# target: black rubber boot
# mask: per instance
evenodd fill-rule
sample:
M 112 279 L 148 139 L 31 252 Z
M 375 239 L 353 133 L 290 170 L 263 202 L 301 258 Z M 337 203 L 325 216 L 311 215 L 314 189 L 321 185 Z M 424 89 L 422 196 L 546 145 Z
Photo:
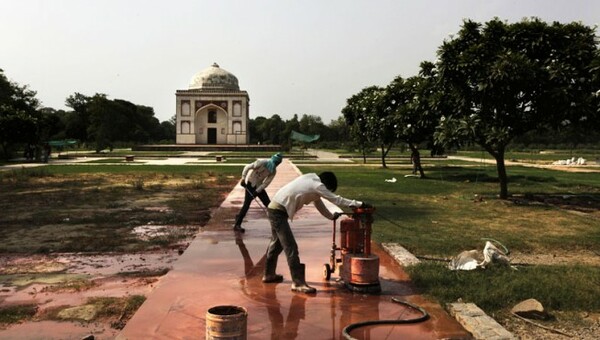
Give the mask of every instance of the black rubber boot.
M 300 263 L 297 268 L 293 268 L 291 272 L 292 274 L 292 281 L 293 281 L 291 289 L 292 291 L 297 292 L 308 294 L 312 294 L 316 293 L 316 289 L 312 287 L 308 286 L 305 280 L 305 264 Z
M 265 269 L 265 273 L 262 279 L 263 284 L 264 283 L 278 283 L 283 281 L 283 276 L 278 274 L 276 274 L 277 258 L 278 257 L 273 257 L 272 259 L 268 259 L 266 260 Z

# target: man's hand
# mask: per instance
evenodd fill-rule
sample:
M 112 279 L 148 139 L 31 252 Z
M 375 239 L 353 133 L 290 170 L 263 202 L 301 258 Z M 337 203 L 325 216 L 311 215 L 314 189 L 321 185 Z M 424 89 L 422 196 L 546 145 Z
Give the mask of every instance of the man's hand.
M 338 219 L 342 214 L 343 216 L 343 213 L 339 212 L 335 212 L 333 215 L 333 219 L 334 221 Z
M 372 208 L 374 207 L 370 204 L 364 201 L 363 201 L 360 207 L 361 208 L 365 209 L 366 208 Z

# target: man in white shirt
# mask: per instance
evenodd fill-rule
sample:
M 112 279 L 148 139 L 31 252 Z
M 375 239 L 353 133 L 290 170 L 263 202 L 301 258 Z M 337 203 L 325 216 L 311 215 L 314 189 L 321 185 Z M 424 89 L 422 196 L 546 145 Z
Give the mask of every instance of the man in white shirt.
M 310 294 L 316 292 L 315 288 L 308 286 L 305 280 L 305 265 L 300 263 L 298 247 L 287 219 L 293 220 L 295 213 L 307 204 L 313 203 L 320 213 L 325 217 L 331 220 L 338 219 L 340 212 L 331 213 L 320 198 L 326 199 L 338 206 L 353 207 L 369 207 L 367 203 L 347 199 L 333 193 L 337 187 L 337 177 L 331 172 L 324 172 L 318 175 L 314 173 L 305 174 L 297 178 L 283 187 L 276 193 L 268 207 L 269 220 L 271 225 L 272 235 L 266 256 L 265 273 L 262 280 L 266 283 L 283 282 L 283 276 L 276 273 L 277 260 L 280 253 L 285 252 L 292 279 L 292 291 Z
M 236 218 L 236 221 L 233 228 L 235 232 L 245 232 L 245 229 L 241 227 L 242 222 L 246 214 L 253 199 L 257 197 L 261 200 L 265 207 L 269 205 L 270 199 L 265 189 L 267 188 L 276 174 L 276 168 L 282 161 L 283 156 L 280 152 L 274 155 L 269 159 L 261 159 L 249 164 L 245 166 L 242 172 L 241 186 L 245 188 L 245 197 L 243 205 Z

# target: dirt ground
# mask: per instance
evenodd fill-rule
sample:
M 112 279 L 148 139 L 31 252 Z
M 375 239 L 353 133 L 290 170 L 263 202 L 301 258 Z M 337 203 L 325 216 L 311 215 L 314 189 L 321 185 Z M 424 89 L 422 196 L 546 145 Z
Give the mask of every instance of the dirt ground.
M 0 235 L 0 338 L 21 338 L 26 334 L 33 338 L 56 339 L 81 339 L 92 334 L 95 339 L 112 339 L 117 335 L 161 278 L 165 275 L 199 230 L 210 218 L 211 210 L 216 208 L 235 184 L 237 177 L 197 171 L 191 174 L 158 175 L 154 174 L 101 174 L 49 175 L 42 172 L 32 176 L 25 176 L 17 173 L 12 176 L 3 176 L 0 182 L 0 223 L 4 231 Z

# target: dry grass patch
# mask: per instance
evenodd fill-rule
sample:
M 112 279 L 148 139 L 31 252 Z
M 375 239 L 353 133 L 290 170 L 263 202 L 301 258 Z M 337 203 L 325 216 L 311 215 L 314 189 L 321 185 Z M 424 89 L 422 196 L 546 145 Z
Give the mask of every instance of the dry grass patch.
M 0 217 L 0 223 L 5 227 L 0 237 L 0 252 L 39 253 L 85 251 L 122 251 L 141 250 L 155 246 L 156 242 L 138 239 L 131 232 L 135 227 L 148 224 L 161 225 L 194 225 L 196 230 L 210 218 L 209 209 L 217 205 L 225 196 L 237 180 L 236 176 L 207 171 L 168 174 L 153 172 L 40 174 L 28 177 L 25 172 L 12 176 L 4 176 L 0 182 L 0 210 L 4 212 Z M 170 228 L 173 234 L 162 239 L 160 243 L 175 243 L 194 234 L 194 230 L 184 232 L 179 228 Z M 149 207 L 160 207 L 160 209 L 146 209 Z

